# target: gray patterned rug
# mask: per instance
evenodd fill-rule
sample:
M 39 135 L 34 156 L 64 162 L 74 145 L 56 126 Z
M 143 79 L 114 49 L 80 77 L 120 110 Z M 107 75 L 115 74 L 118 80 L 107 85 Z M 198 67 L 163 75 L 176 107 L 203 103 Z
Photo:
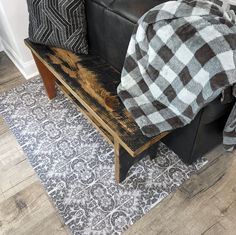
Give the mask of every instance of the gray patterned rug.
M 193 173 L 204 165 L 206 161 L 202 160 L 191 166 L 187 166 L 181 162 L 179 158 L 161 142 L 157 148 L 156 153 L 158 157 L 152 162 L 148 157 L 133 166 L 126 181 L 119 185 L 114 182 L 114 153 L 112 148 L 83 116 L 72 102 L 59 91 L 57 98 L 50 102 L 47 98 L 40 79 L 33 79 L 22 86 L 0 95 L 0 113 L 5 119 L 41 180 L 46 190 L 66 223 L 74 234 L 119 234 L 129 227 L 180 185 Z

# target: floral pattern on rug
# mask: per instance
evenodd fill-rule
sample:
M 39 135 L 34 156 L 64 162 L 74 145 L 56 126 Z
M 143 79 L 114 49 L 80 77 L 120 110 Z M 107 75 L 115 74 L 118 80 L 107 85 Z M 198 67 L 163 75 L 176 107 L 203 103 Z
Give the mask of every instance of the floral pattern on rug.
M 132 167 L 126 180 L 122 184 L 116 185 L 114 177 L 114 154 L 113 147 L 109 145 L 92 125 L 77 109 L 76 105 L 59 91 L 57 97 L 49 102 L 40 79 L 34 79 L 10 91 L 0 95 L 0 112 L 10 127 L 27 156 L 31 164 L 41 180 L 45 188 L 73 235 L 86 234 L 120 234 L 139 219 L 152 208 L 179 186 L 207 162 L 203 159 L 190 166 L 186 166 L 175 153 L 168 149 L 163 143 L 159 143 L 156 150 L 157 157 L 154 161 L 147 157 Z

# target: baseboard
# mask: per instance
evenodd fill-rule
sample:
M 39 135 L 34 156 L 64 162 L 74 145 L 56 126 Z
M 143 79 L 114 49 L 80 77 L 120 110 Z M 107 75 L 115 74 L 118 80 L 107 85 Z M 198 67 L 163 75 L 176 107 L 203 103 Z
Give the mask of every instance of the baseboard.
M 33 59 L 32 60 L 27 62 L 23 62 L 11 47 L 3 40 L 2 39 L 2 43 L 3 49 L 7 55 L 15 65 L 21 73 L 26 79 L 29 79 L 38 75 L 39 74 L 37 68 Z
M 0 52 L 2 52 L 4 50 L 2 45 L 1 38 L 0 40 Z

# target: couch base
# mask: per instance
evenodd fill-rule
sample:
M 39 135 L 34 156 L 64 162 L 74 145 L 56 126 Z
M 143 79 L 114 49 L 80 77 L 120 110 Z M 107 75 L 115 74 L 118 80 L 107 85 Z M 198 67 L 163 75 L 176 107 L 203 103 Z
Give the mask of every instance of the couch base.
M 171 149 L 181 158 L 183 162 L 187 164 L 191 164 L 211 150 L 218 145 L 222 144 L 223 136 L 223 130 L 229 115 L 232 109 L 233 104 L 226 104 L 228 105 L 221 104 L 220 99 L 217 99 L 200 111 L 192 123 L 182 128 L 177 129 L 163 139 L 162 138 L 162 142 L 164 143 Z M 206 115 L 207 115 L 209 120 L 212 115 L 209 110 L 210 106 L 214 107 L 213 111 L 216 112 L 214 117 L 211 117 L 216 119 L 205 121 L 207 120 Z

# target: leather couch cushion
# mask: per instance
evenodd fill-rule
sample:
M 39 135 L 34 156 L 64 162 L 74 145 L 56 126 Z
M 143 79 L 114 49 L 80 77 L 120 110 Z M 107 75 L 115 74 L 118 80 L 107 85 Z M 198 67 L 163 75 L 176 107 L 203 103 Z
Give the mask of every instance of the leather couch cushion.
M 91 50 L 95 51 L 98 55 L 102 57 L 119 71 L 121 71 L 123 66 L 129 42 L 135 25 L 140 17 L 150 9 L 157 5 L 167 1 L 168 0 L 86 0 L 86 6 L 88 25 L 88 34 L 89 46 Z
M 103 1 L 97 0 L 91 0 L 94 2 L 103 6 L 113 12 L 125 18 L 134 23 L 137 23 L 138 19 L 145 13 L 150 9 L 157 5 L 161 4 L 162 3 L 167 1 L 165 0 L 114 0 L 101 0 Z

